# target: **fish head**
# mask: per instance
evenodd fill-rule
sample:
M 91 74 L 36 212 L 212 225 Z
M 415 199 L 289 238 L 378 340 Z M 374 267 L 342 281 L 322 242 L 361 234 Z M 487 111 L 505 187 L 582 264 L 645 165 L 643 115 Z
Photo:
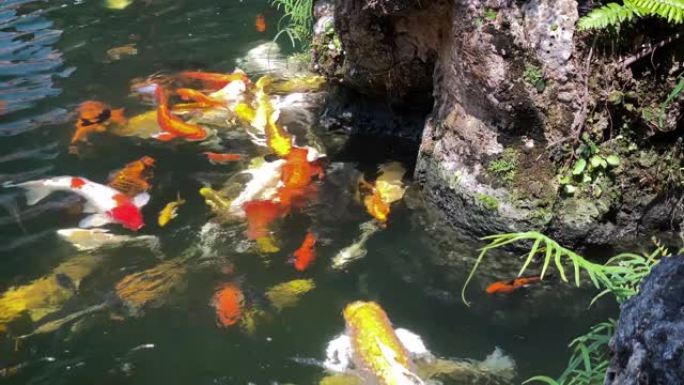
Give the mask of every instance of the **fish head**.
M 116 222 L 128 229 L 136 231 L 143 227 L 144 223 L 142 214 L 139 208 L 129 201 L 119 204 L 110 211 L 109 214 Z

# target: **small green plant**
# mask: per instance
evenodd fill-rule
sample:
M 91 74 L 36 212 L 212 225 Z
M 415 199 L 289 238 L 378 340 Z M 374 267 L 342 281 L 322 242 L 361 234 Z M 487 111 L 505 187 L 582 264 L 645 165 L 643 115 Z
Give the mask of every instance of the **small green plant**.
M 284 14 L 279 21 L 278 26 L 279 31 L 274 39 L 277 40 L 283 34 L 287 35 L 294 48 L 298 43 L 303 48 L 307 48 L 311 39 L 313 24 L 313 0 L 271 0 L 271 4 L 278 9 L 283 11 Z
M 560 177 L 559 182 L 563 186 L 563 190 L 566 194 L 571 195 L 575 194 L 579 186 L 590 186 L 592 182 L 596 181 L 597 177 L 620 165 L 621 161 L 618 155 L 603 153 L 596 143 L 592 141 L 586 133 L 582 137 L 583 141 L 575 152 L 577 158 L 575 162 L 572 166 L 569 173 Z M 603 193 L 598 186 L 592 186 L 592 195 L 597 198 Z
M 678 82 L 666 99 L 660 106 L 659 119 L 659 126 L 664 128 L 665 124 L 664 120 L 667 110 L 675 99 L 679 97 L 679 96 L 684 90 L 684 73 L 678 77 L 679 81 Z
M 495 21 L 497 18 L 498 13 L 496 10 L 488 8 L 488 9 L 485 10 L 484 14 L 484 18 L 489 21 Z
M 673 24 L 679 24 L 684 22 L 684 0 L 623 0 L 623 4 L 611 3 L 593 10 L 588 14 L 580 19 L 577 25 L 579 30 L 596 30 L 605 29 L 611 27 L 617 27 L 636 18 L 651 16 L 663 18 Z
M 543 73 L 540 67 L 533 65 L 529 64 L 525 66 L 525 70 L 523 73 L 523 79 L 531 85 L 536 88 L 538 92 L 543 92 L 546 85 Z
M 483 207 L 489 210 L 495 211 L 498 210 L 499 204 L 498 200 L 494 197 L 486 194 L 480 193 L 477 198 Z
M 519 153 L 515 150 L 511 148 L 504 150 L 499 158 L 490 162 L 487 167 L 487 171 L 500 178 L 504 181 L 509 183 L 513 181 L 517 173 L 518 161 Z
M 607 346 L 614 333 L 616 326 L 616 321 L 611 319 L 609 321 L 600 323 L 591 327 L 588 333 L 574 339 L 569 345 L 573 352 L 566 368 L 557 380 L 547 376 L 535 376 L 522 383 L 525 384 L 536 381 L 546 383 L 550 385 L 559 385 L 563 384 L 572 385 L 592 385 L 603 384 L 606 371 L 608 366 L 609 356 L 609 352 Z

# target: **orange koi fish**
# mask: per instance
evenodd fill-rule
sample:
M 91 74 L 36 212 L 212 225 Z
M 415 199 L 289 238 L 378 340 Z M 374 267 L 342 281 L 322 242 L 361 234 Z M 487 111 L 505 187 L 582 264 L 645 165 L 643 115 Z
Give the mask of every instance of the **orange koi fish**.
M 303 188 L 310 184 L 314 175 L 316 175 L 321 179 L 323 175 L 323 171 L 320 166 L 307 160 L 309 150 L 306 148 L 293 147 L 286 158 L 286 162 L 282 167 L 281 180 L 286 187 L 291 188 Z
M 108 185 L 128 196 L 133 197 L 150 189 L 149 179 L 153 176 L 151 168 L 154 166 L 155 160 L 148 156 L 144 156 L 138 160 L 128 163 L 123 168 L 113 172 L 110 176 Z
M 372 194 L 364 197 L 363 201 L 368 213 L 372 216 L 378 221 L 382 224 L 384 224 L 387 222 L 390 211 L 390 205 L 384 201 L 375 189 Z
M 277 203 L 266 200 L 255 200 L 244 203 L 243 207 L 248 223 L 247 237 L 250 239 L 257 239 L 266 237 L 270 234 L 268 228 L 271 223 L 285 214 L 285 211 L 283 207 Z
M 88 101 L 81 103 L 78 109 L 79 117 L 76 123 L 76 130 L 71 139 L 71 144 L 81 141 L 86 141 L 89 134 L 93 132 L 104 132 L 108 123 L 125 124 L 126 120 L 124 116 L 124 109 L 113 109 L 104 103 L 97 101 Z
M 223 107 L 226 105 L 222 101 L 208 96 L 196 90 L 188 88 L 180 88 L 175 91 L 184 101 L 194 101 L 199 106 L 208 106 L 203 108 L 214 107 Z
M 157 121 L 160 127 L 164 132 L 157 136 L 158 140 L 167 141 L 179 137 L 183 138 L 190 141 L 200 141 L 206 139 L 208 135 L 206 130 L 202 127 L 194 124 L 188 123 L 171 113 L 167 104 L 168 102 L 166 95 L 162 87 L 157 87 L 155 93 L 158 105 L 157 112 Z
M 238 71 L 229 74 L 194 71 L 185 71 L 180 73 L 180 77 L 193 80 L 199 80 L 207 89 L 217 90 L 222 88 L 232 81 L 241 80 L 247 83 L 248 79 L 244 72 Z
M 255 20 L 255 26 L 257 31 L 262 33 L 265 32 L 267 27 L 264 15 L 262 14 L 257 14 Z
M 219 289 L 214 295 L 212 303 L 216 310 L 217 324 L 222 327 L 226 327 L 234 325 L 238 322 L 241 316 L 244 303 L 244 296 L 240 288 L 236 285 L 232 283 L 228 283 L 219 288 Z
M 532 276 L 528 277 L 521 277 L 510 280 L 497 281 L 491 284 L 485 289 L 488 294 L 495 294 L 502 293 L 507 294 L 512 293 L 516 291 L 521 288 L 525 287 L 531 284 L 536 283 L 541 281 L 541 276 Z
M 306 270 L 311 263 L 315 260 L 316 254 L 315 256 L 314 246 L 316 242 L 316 239 L 314 235 L 311 231 L 308 231 L 302 244 L 294 253 L 295 260 L 294 261 L 294 266 L 297 271 L 302 271 Z
M 238 161 L 242 159 L 242 155 L 238 154 L 226 153 L 204 152 L 208 159 L 210 163 L 215 164 L 223 164 Z

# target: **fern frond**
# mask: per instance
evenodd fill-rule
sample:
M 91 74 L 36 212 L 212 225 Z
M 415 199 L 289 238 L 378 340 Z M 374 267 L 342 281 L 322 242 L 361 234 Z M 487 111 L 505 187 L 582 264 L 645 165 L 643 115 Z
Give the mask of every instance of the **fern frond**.
M 636 8 L 644 15 L 658 16 L 667 20 L 668 22 L 678 24 L 684 22 L 684 0 L 631 0 Z
M 580 272 L 583 270 L 596 288 L 611 288 L 610 280 L 607 274 L 612 270 L 617 270 L 619 267 L 608 267 L 591 262 L 572 251 L 560 245 L 552 239 L 536 231 L 511 233 L 488 236 L 481 239 L 491 241 L 489 244 L 480 249 L 480 253 L 462 289 L 461 297 L 464 304 L 469 305 L 465 297 L 466 288 L 474 276 L 477 269 L 488 252 L 494 249 L 502 247 L 511 243 L 529 241 L 534 242 L 519 272 L 518 277 L 523 274 L 538 254 L 543 260 L 541 275 L 543 280 L 549 266 L 553 262 L 562 280 L 568 283 L 568 277 L 565 270 L 564 262 L 569 260 L 573 268 L 575 285 L 580 286 Z
M 636 16 L 640 16 L 636 7 L 629 1 L 625 1 L 623 5 L 615 3 L 610 3 L 602 7 L 592 10 L 589 14 L 579 19 L 577 26 L 579 31 L 580 30 L 604 29 L 608 27 L 614 27 L 631 20 Z

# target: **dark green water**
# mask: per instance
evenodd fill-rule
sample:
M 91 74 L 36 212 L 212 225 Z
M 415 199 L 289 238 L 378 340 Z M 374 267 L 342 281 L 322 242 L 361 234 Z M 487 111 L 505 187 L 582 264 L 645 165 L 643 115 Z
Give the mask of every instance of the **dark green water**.
M 330 257 L 357 238 L 359 224 L 368 220 L 364 208 L 353 202 L 346 186 L 329 169 L 329 179 L 322 181 L 320 201 L 306 213 L 288 217 L 278 233 L 282 252 L 264 256 L 245 250 L 244 226 L 228 226 L 222 231 L 210 257 L 196 259 L 185 280 L 185 284 L 160 306 L 147 309 L 139 316 L 111 317 L 109 311 L 93 314 L 77 325 L 27 339 L 16 345 L 12 336 L 0 335 L 0 368 L 26 363 L 16 374 L 0 378 L 5 384 L 262 384 L 281 383 L 314 384 L 324 374 L 321 368 L 294 362 L 293 357 L 323 359 L 326 342 L 343 330 L 342 307 L 351 301 L 363 299 L 380 302 L 395 325 L 405 327 L 421 335 L 432 352 L 438 356 L 481 359 L 497 345 L 517 361 L 520 380 L 535 374 L 556 374 L 566 363 L 568 342 L 611 310 L 590 313 L 585 310 L 592 293 L 546 284 L 503 297 L 490 297 L 480 293 L 492 276 L 475 282 L 470 289 L 471 309 L 461 304 L 458 293 L 480 244 L 475 240 L 455 241 L 456 249 L 420 221 L 424 213 L 401 202 L 394 207 L 389 227 L 373 236 L 367 244 L 368 255 L 342 272 L 330 269 Z M 5 113 L 0 116 L 0 182 L 17 182 L 55 175 L 78 175 L 104 183 L 109 172 L 145 154 L 157 158 L 152 202 L 143 210 L 148 224 L 140 233 L 160 236 L 164 255 L 169 259 L 200 243 L 199 230 L 212 216 L 197 193 L 208 173 L 230 174 L 239 171 L 235 166 L 209 166 L 192 145 L 173 145 L 102 135 L 78 157 L 67 152 L 76 106 L 84 100 L 98 99 L 136 114 L 148 108 L 129 96 L 129 80 L 154 73 L 186 70 L 233 71 L 235 60 L 257 44 L 273 38 L 279 15 L 262 1 L 210 0 L 136 0 L 123 11 L 108 10 L 101 1 L 62 1 L 0 0 L 0 99 L 6 102 Z M 4 208 L 0 221 L 0 291 L 41 277 L 77 252 L 54 235 L 56 229 L 76 226 L 80 217 L 67 213 L 72 197 L 57 194 L 35 206 L 27 208 L 18 190 L 2 189 L 0 199 Z M 295 278 L 314 278 L 317 288 L 303 297 L 298 306 L 275 313 L 250 336 L 235 328 L 218 328 L 210 299 L 217 286 L 229 281 L 240 281 L 252 303 L 264 303 L 263 293 L 269 286 Z M 64 315 L 108 299 L 116 282 L 127 274 L 157 265 L 157 257 L 144 249 L 129 247 L 102 253 L 105 262 L 82 282 L 78 294 L 65 305 Z M 349 169 L 372 170 L 382 160 L 399 160 L 411 166 L 413 153 L 395 152 L 391 143 L 370 157 L 366 146 L 353 147 L 342 154 L 329 153 L 330 159 L 343 161 Z M 286 262 L 311 225 L 321 237 L 317 262 L 302 274 Z M 162 230 L 156 226 L 156 213 L 179 192 L 188 200 L 178 218 Z M 139 54 L 109 62 L 106 50 L 129 43 L 136 43 Z M 24 317 L 9 328 L 14 335 L 28 333 L 36 326 Z M 269 29 L 263 34 L 254 29 L 254 17 L 264 13 Z M 230 275 L 221 272 L 221 267 L 233 262 L 236 272 Z M 22 226 L 17 224 L 13 206 L 17 205 Z M 152 348 L 134 349 L 143 344 L 153 344 Z

